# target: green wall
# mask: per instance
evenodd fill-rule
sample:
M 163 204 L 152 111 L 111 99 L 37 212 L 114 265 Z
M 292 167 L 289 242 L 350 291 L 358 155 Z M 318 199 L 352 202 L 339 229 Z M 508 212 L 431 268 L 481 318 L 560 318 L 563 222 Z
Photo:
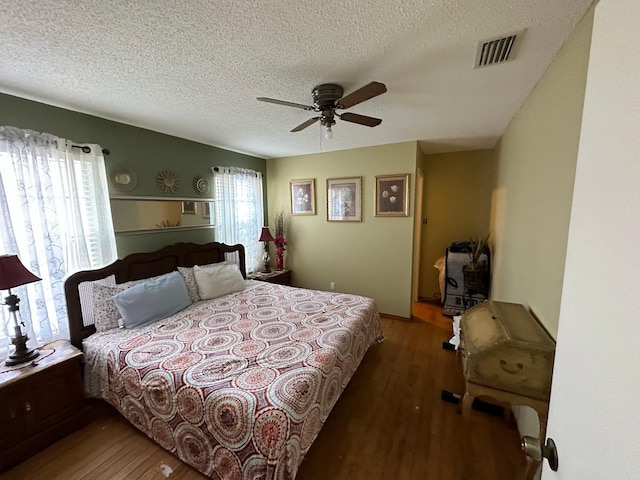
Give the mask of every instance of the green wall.
M 266 174 L 265 159 L 258 158 L 112 121 L 0 93 L 0 124 L 49 133 L 81 143 L 96 143 L 109 150 L 110 154 L 105 157 L 107 172 L 115 166 L 125 166 L 135 171 L 139 183 L 136 189 L 125 194 L 140 196 L 159 196 L 168 198 L 198 197 L 192 186 L 193 179 L 199 175 L 212 179 L 211 166 L 235 166 L 252 169 Z M 175 242 L 186 241 L 205 243 L 215 240 L 215 229 L 203 230 L 175 231 L 116 237 L 119 257 L 138 251 L 150 251 Z M 176 173 L 180 181 L 180 188 L 174 193 L 164 193 L 155 185 L 155 177 L 161 170 L 169 170 Z M 109 185 L 111 196 L 124 194 Z

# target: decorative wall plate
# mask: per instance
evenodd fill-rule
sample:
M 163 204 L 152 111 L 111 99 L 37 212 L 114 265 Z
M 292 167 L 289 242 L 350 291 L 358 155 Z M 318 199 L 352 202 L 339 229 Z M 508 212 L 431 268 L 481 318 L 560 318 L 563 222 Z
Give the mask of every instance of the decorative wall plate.
M 120 191 L 124 192 L 133 190 L 137 185 L 137 177 L 136 173 L 132 170 L 126 167 L 115 167 L 110 171 L 109 175 L 109 179 L 113 187 Z
M 193 183 L 193 187 L 196 192 L 200 195 L 205 196 L 209 194 L 210 190 L 210 183 L 208 179 L 200 175 L 199 175 L 194 178 Z
M 156 177 L 156 184 L 159 189 L 166 193 L 175 193 L 179 186 L 179 180 L 176 174 L 171 171 L 165 170 L 158 173 Z

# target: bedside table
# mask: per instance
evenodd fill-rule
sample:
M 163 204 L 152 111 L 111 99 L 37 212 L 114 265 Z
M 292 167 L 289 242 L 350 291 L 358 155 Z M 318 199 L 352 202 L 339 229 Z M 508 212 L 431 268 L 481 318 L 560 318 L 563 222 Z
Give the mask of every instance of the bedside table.
M 10 367 L 0 364 L 0 424 L 3 432 L 0 436 L 0 472 L 24 460 L 61 437 L 84 425 L 90 419 L 84 398 L 82 368 L 83 353 L 68 342 L 60 339 L 39 348 L 40 356 L 34 359 L 34 363 L 25 363 Z
M 269 273 L 259 272 L 249 276 L 249 279 L 257 280 L 266 282 L 291 286 L 291 269 L 286 269 L 284 270 L 273 270 Z

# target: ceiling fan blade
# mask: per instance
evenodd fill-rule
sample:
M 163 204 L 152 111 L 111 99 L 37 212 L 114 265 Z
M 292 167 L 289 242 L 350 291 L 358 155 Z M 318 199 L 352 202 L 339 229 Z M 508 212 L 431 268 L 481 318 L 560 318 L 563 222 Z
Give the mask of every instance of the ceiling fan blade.
M 316 122 L 320 119 L 320 116 L 316 117 L 314 117 L 304 122 L 293 129 L 289 132 L 297 132 L 302 130 L 306 128 Z
M 346 109 L 386 92 L 387 88 L 384 84 L 377 82 L 372 82 L 363 87 L 343 97 L 336 102 L 338 108 Z
M 374 127 L 380 124 L 382 120 L 377 118 L 366 116 L 348 112 L 339 115 L 339 119 L 349 122 L 371 127 Z
M 314 110 L 314 107 L 301 104 L 297 103 L 279 100 L 265 97 L 257 97 L 257 100 L 260 101 L 270 103 L 287 106 L 304 109 L 305 110 Z

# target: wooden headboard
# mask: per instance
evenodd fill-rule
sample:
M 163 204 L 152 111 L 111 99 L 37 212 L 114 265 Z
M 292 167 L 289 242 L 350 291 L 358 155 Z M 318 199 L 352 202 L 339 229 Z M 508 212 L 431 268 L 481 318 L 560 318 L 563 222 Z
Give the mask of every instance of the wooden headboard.
M 71 342 L 75 346 L 81 349 L 83 339 L 95 333 L 95 328 L 93 324 L 87 325 L 83 318 L 80 296 L 80 285 L 86 282 L 92 282 L 104 279 L 113 275 L 117 284 L 129 281 L 149 278 L 176 270 L 178 266 L 187 267 L 222 262 L 226 260 L 236 261 L 244 278 L 246 278 L 245 256 L 244 247 L 239 244 L 231 246 L 216 242 L 206 244 L 180 243 L 168 246 L 154 252 L 132 254 L 107 266 L 100 269 L 77 272 L 69 277 L 65 282 L 65 293 Z

